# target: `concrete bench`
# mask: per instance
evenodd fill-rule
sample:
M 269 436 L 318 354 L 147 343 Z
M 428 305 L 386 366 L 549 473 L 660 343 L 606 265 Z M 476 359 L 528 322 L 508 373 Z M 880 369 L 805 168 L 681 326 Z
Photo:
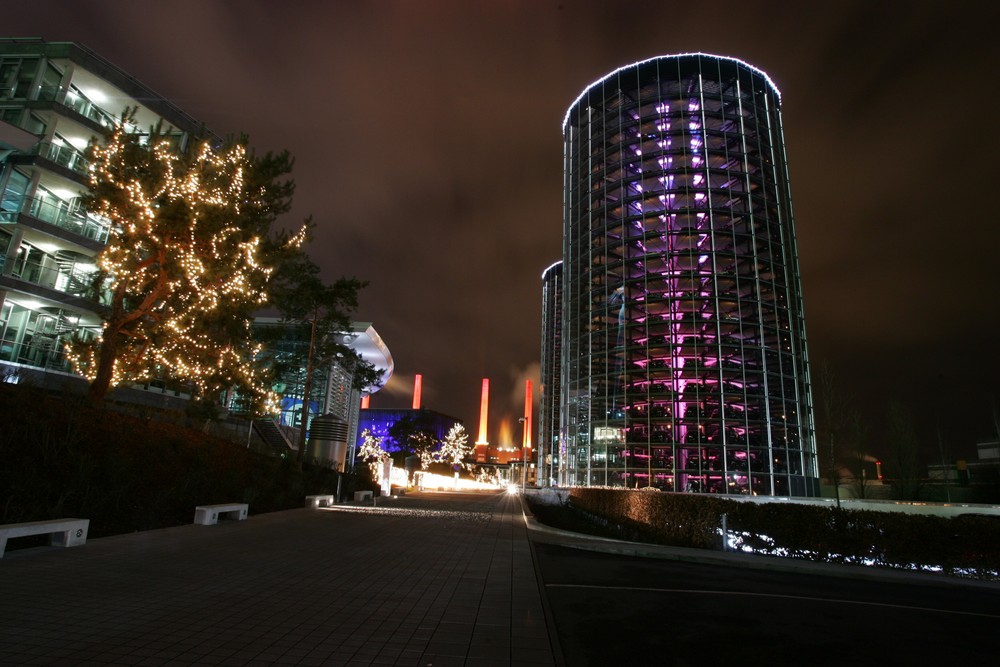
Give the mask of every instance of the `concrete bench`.
M 0 558 L 2 558 L 9 538 L 49 534 L 49 545 L 64 547 L 76 546 L 85 544 L 89 527 L 89 519 L 64 518 L 60 519 L 9 524 L 0 525 Z
M 233 520 L 246 520 L 248 512 L 248 504 L 240 503 L 233 503 L 229 504 L 220 504 L 197 506 L 195 510 L 194 523 L 202 525 L 214 525 L 218 522 L 220 515 L 232 515 L 228 517 Z
M 307 508 L 316 509 L 320 507 L 329 507 L 335 504 L 336 500 L 336 496 L 332 495 L 313 495 L 305 497 L 305 507 Z
M 370 490 L 363 490 L 361 491 L 356 491 L 354 494 L 354 501 L 358 502 L 373 501 L 373 492 Z

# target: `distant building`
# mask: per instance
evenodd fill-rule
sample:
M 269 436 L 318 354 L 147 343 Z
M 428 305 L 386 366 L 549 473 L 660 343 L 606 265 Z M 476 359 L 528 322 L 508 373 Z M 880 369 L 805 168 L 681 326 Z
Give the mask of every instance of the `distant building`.
M 992 438 L 984 439 L 977 441 L 977 453 L 978 459 L 982 462 L 987 462 L 1000 463 L 1000 438 L 994 437 Z
M 341 343 L 352 350 L 382 373 L 380 384 L 362 389 L 354 388 L 354 373 L 349 365 L 336 362 L 317 366 L 314 371 L 309 397 L 304 397 L 309 341 L 308 333 L 304 327 L 275 318 L 258 317 L 254 321 L 254 330 L 261 339 L 266 341 L 268 355 L 272 356 L 283 370 L 274 389 L 281 397 L 281 411 L 275 420 L 286 442 L 271 443 L 279 447 L 297 445 L 296 436 L 305 413 L 310 421 L 322 415 L 330 415 L 347 423 L 348 443 L 355 443 L 359 431 L 359 409 L 362 395 L 370 395 L 381 389 L 392 375 L 394 365 L 390 351 L 370 322 L 353 322 L 350 331 L 338 333 Z M 273 428 L 259 420 L 255 423 L 262 438 L 269 441 Z M 264 336 L 264 330 L 272 330 L 270 334 Z M 276 336 L 275 331 L 284 333 Z
M 921 490 L 921 498 L 940 501 L 986 503 L 993 504 L 1000 502 L 1000 438 L 995 436 L 977 441 L 977 460 L 962 459 L 949 463 L 936 463 L 928 465 L 928 475 L 927 484 Z
M 81 45 L 70 43 L 48 43 L 40 39 L 0 39 L 0 374 L 13 380 L 30 376 L 37 386 L 84 382 L 72 373 L 62 347 L 71 336 L 96 337 L 101 333 L 101 303 L 90 296 L 95 256 L 107 242 L 111 222 L 84 211 L 80 198 L 88 186 L 85 146 L 114 125 L 127 106 L 137 108 L 135 131 L 144 131 L 161 120 L 182 147 L 194 133 L 204 134 L 203 125 L 123 71 Z
M 537 453 L 537 483 L 543 487 L 555 482 L 560 460 L 559 417 L 559 401 L 561 382 L 562 277 L 562 261 L 548 267 L 542 274 L 542 342 L 540 360 L 540 398 Z
M 409 420 L 428 430 L 439 441 L 443 439 L 455 425 L 465 425 L 462 420 L 426 408 L 416 409 L 401 409 L 369 408 L 360 410 L 358 424 L 358 434 L 355 441 L 359 447 L 362 442 L 361 433 L 366 430 L 370 431 L 374 436 L 386 438 L 384 446 L 388 452 L 400 451 L 398 447 L 389 441 L 392 428 L 402 420 Z
M 763 71 L 738 60 L 699 53 L 652 58 L 614 71 L 587 87 L 570 106 L 564 121 L 564 200 L 561 320 L 560 452 L 555 476 L 557 484 L 649 487 L 678 492 L 796 496 L 818 496 L 819 484 L 800 280 L 778 89 Z

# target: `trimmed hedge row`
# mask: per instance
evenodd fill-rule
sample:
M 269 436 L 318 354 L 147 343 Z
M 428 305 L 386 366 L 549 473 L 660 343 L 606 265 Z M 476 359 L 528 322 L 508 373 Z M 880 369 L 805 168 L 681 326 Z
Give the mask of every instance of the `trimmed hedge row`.
M 784 503 L 747 503 L 711 496 L 597 488 L 575 488 L 570 491 L 570 504 L 577 509 L 618 525 L 645 541 L 667 545 L 722 550 L 722 514 L 726 515 L 730 550 L 785 556 L 825 562 L 863 564 L 904 569 L 931 570 L 981 578 L 1000 578 L 1000 518 L 970 514 L 952 518 L 863 510 L 848 510 Z
M 329 469 L 307 465 L 300 471 L 293 460 L 266 456 L 248 450 L 245 445 L 213 437 L 196 430 L 94 409 L 75 396 L 55 396 L 28 388 L 0 384 L 0 490 L 0 524 L 74 516 L 91 519 L 90 537 L 97 537 L 191 523 L 196 505 L 227 502 L 248 502 L 252 514 L 302 507 L 304 495 L 332 493 L 337 489 L 337 475 Z M 359 481 L 345 474 L 342 490 L 348 494 Z

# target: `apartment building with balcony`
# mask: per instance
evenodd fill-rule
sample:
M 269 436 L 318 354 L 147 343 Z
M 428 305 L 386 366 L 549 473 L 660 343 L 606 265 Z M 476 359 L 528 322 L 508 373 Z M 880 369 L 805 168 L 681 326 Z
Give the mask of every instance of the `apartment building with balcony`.
M 70 372 L 62 346 L 75 334 L 86 337 L 100 334 L 102 297 L 94 282 L 94 257 L 107 241 L 110 223 L 85 211 L 81 198 L 87 190 L 86 145 L 99 138 L 122 117 L 125 108 L 135 108 L 134 131 L 142 132 L 161 121 L 181 146 L 194 134 L 206 134 L 201 124 L 119 68 L 80 44 L 47 42 L 36 38 L 0 38 L 0 377 L 22 377 L 28 369 L 42 369 L 53 373 Z

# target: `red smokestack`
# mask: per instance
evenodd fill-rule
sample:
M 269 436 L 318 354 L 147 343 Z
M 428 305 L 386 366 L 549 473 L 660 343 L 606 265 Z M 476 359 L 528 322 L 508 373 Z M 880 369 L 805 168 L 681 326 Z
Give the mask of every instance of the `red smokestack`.
M 523 448 L 524 461 L 527 461 L 530 457 L 532 445 L 531 435 L 532 423 L 532 385 L 531 380 L 527 380 L 525 386 L 524 420 L 522 449 Z
M 412 408 L 418 411 L 421 407 L 422 376 L 422 375 L 416 373 L 414 383 L 414 391 Z
M 489 378 L 484 378 L 482 382 L 481 405 L 479 436 L 475 444 L 480 445 L 488 445 L 487 434 L 487 422 L 488 412 L 489 390 Z

